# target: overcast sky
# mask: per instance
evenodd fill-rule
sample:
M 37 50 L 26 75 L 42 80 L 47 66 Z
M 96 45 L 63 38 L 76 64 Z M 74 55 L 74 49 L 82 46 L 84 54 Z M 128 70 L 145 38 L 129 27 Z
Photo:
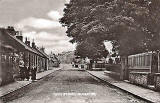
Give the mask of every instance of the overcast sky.
M 61 25 L 58 21 L 59 21 L 59 18 L 61 18 L 63 14 L 64 4 L 69 2 L 69 0 L 0 0 L 0 26 L 6 26 L 10 25 L 16 27 L 17 30 L 22 30 L 24 37 L 29 37 L 31 41 L 32 40 L 34 39 L 36 43 L 39 47 L 43 45 L 46 49 L 46 52 L 49 53 L 52 51 L 55 53 L 61 52 L 64 51 L 69 51 L 74 50 L 75 47 L 76 46 L 68 42 L 71 39 L 67 37 L 65 33 L 66 30 Z
M 31 41 L 32 40 L 35 39 L 35 41 L 38 46 L 42 46 L 42 45 L 46 48 L 46 52 L 49 53 L 52 51 L 56 53 L 64 51 L 68 51 L 73 50 L 75 46 L 68 42 L 70 38 L 67 37 L 65 33 L 66 30 L 61 25 L 58 21 L 61 16 L 62 18 L 63 12 L 64 4 L 68 2 L 70 0 L 0 0 L 0 26 L 4 27 L 9 25 L 14 26 L 19 30 L 22 30 L 24 37 L 29 37 Z

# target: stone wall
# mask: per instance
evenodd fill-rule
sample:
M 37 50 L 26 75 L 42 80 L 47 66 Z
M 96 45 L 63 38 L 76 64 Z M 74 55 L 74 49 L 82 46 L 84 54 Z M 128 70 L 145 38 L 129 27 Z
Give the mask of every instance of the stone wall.
M 133 72 L 129 73 L 129 81 L 134 84 L 141 85 L 147 87 L 148 83 L 148 79 L 149 73 L 147 72 Z

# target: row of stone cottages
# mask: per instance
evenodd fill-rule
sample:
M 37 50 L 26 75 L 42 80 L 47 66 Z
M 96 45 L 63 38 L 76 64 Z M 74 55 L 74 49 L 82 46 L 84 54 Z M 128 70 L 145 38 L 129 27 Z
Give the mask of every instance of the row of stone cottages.
M 37 68 L 37 72 L 39 72 L 43 71 L 48 70 L 48 66 L 49 56 L 44 52 L 44 48 L 39 48 L 36 46 L 34 40 L 32 43 L 26 38 L 25 42 L 23 42 L 23 37 L 20 31 L 15 31 L 13 27 L 9 27 L 7 28 L 0 28 L 0 85 L 3 85 L 14 81 L 15 77 L 17 77 L 18 74 L 19 76 L 19 60 L 23 60 L 26 67 L 30 69 L 33 68 Z

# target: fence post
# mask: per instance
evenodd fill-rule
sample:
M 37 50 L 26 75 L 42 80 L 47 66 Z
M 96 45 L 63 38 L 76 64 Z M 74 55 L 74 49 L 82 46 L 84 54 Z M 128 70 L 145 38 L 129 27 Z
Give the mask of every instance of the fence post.
M 123 80 L 128 79 L 128 75 L 127 77 L 128 73 L 127 75 L 128 71 L 128 57 L 126 56 L 122 56 L 121 59 L 121 67 L 120 80 Z

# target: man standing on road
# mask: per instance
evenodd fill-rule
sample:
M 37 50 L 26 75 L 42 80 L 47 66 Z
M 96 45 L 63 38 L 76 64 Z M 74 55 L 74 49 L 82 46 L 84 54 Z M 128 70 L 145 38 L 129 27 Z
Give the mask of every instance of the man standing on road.
M 90 68 L 90 59 L 86 58 L 87 70 L 91 69 Z

